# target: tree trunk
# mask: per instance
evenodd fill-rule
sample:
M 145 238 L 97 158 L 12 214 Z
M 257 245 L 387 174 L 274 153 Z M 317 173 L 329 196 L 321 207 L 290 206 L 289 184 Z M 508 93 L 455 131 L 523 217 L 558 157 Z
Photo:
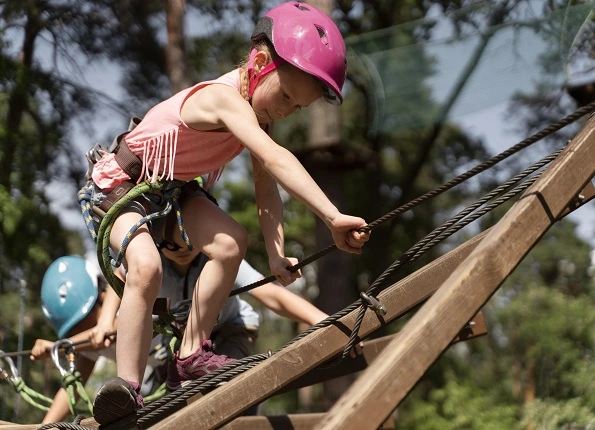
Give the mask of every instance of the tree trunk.
M 191 81 L 188 75 L 188 69 L 185 51 L 185 41 L 184 20 L 186 0 L 164 0 L 164 5 L 166 12 L 166 21 L 168 42 L 165 48 L 166 67 L 173 93 L 176 93 L 191 86 Z
M 316 305 L 326 313 L 332 314 L 344 308 L 356 299 L 353 287 L 350 282 L 352 278 L 350 271 L 349 255 L 340 251 L 334 251 L 317 262 L 319 294 L 315 301 Z M 330 105 L 325 105 L 323 114 L 318 110 L 309 112 L 310 116 L 309 146 L 316 148 L 329 148 L 341 144 L 340 117 L 338 108 Z M 334 167 L 330 168 L 324 161 L 325 157 L 319 157 L 315 154 L 307 163 L 307 167 L 315 180 L 332 202 L 341 210 L 344 206 L 343 179 L 344 173 L 341 163 L 333 163 Z M 321 404 L 325 409 L 331 406 L 343 393 L 353 380 L 353 376 L 347 376 L 323 383 L 323 398 Z M 321 220 L 316 219 L 316 241 L 318 249 L 322 249 L 333 243 L 329 230 Z M 310 0 L 309 3 L 330 15 L 333 7 L 333 0 Z
M 15 155 L 19 140 L 19 131 L 23 115 L 27 107 L 27 99 L 30 88 L 30 71 L 32 65 L 35 41 L 42 25 L 40 18 L 38 9 L 34 7 L 28 13 L 27 19 L 24 30 L 24 39 L 20 54 L 17 75 L 15 79 L 15 83 L 14 88 L 10 94 L 9 99 L 6 125 L 6 129 L 3 134 L 1 143 L 2 149 L 0 156 L 0 185 L 4 186 L 7 190 L 11 190 L 10 176 L 13 169 L 13 164 Z

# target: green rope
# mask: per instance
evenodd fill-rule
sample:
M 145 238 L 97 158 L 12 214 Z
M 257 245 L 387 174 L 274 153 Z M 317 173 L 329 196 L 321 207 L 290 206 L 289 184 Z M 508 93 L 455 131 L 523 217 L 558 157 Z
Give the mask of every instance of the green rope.
M 167 215 L 173 207 L 176 214 L 178 226 L 182 237 L 190 251 L 193 247 L 183 226 L 181 210 L 178 200 L 182 186 L 186 183 L 179 181 L 160 181 L 152 183 L 146 181 L 137 185 L 111 207 L 101 222 L 97 234 L 97 254 L 100 267 L 108 283 L 121 299 L 123 294 L 124 282 L 115 275 L 114 268 L 119 266 L 132 237 L 138 228 L 147 222 Z M 112 259 L 110 252 L 110 237 L 113 224 L 123 208 L 133 200 L 146 193 L 151 194 L 162 194 L 167 202 L 166 209 L 146 216 L 135 223 L 126 235 L 120 247 L 116 259 Z M 178 335 L 171 326 L 172 321 L 159 317 L 153 321 L 154 331 L 169 336 Z
M 82 375 L 77 369 L 73 373 L 68 373 L 63 376 L 62 384 L 66 391 L 68 398 L 69 408 L 73 416 L 76 416 L 75 406 L 77 402 L 76 394 L 77 392 L 79 396 L 84 402 L 92 416 L 93 410 L 93 405 L 86 391 L 82 382 Z
M 164 383 L 160 385 L 160 386 L 155 392 L 145 397 L 144 398 L 145 403 L 149 403 L 159 399 L 164 396 L 167 392 L 167 388 L 166 383 Z
M 20 376 L 18 377 L 14 377 L 10 379 L 10 383 L 14 389 L 26 402 L 35 407 L 46 412 L 50 409 L 49 408 L 53 402 L 53 400 L 37 392 L 26 385 Z M 47 405 L 41 404 L 43 403 Z

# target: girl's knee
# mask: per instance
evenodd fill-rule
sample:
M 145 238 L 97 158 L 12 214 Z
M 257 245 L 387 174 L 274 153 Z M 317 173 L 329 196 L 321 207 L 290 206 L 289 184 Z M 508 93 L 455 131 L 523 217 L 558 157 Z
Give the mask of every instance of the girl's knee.
M 221 259 L 243 259 L 244 256 L 247 249 L 248 239 L 248 235 L 246 229 L 238 224 L 234 229 L 227 232 L 218 234 L 215 238 L 216 252 Z
M 162 268 L 160 259 L 142 258 L 140 259 L 135 259 L 132 261 L 129 260 L 126 277 L 126 284 L 128 289 L 129 285 L 132 288 L 142 290 L 147 290 L 154 294 L 158 293 L 161 284 L 162 276 Z

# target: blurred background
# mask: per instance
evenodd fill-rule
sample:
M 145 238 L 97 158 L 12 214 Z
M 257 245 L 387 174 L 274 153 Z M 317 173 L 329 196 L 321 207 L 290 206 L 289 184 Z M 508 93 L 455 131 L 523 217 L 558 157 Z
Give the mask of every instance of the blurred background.
M 595 100 L 595 27 L 592 1 L 552 0 L 402 0 L 321 0 L 308 2 L 324 10 L 336 21 L 346 40 L 349 68 L 340 109 L 316 105 L 275 126 L 275 139 L 294 152 L 331 199 L 346 213 L 363 216 L 369 223 Z M 30 349 L 37 338 L 56 339 L 41 311 L 39 294 L 42 276 L 52 260 L 64 255 L 95 255 L 94 247 L 82 219 L 76 198 L 86 167 L 84 152 L 96 142 L 107 144 L 127 127 L 130 116 L 142 116 L 151 106 L 193 83 L 219 76 L 235 67 L 248 51 L 250 34 L 256 20 L 280 1 L 216 0 L 77 0 L 7 0 L 0 3 L 0 350 L 8 352 Z M 418 429 L 491 428 L 558 428 L 569 425 L 595 425 L 595 256 L 595 211 L 592 203 L 552 227 L 485 307 L 489 335 L 450 348 L 430 369 L 394 414 L 396 428 Z M 335 251 L 305 268 L 303 281 L 290 287 L 331 315 L 349 305 L 392 263 L 419 240 L 463 208 L 554 149 L 562 147 L 580 129 L 580 120 L 462 185 L 377 228 L 361 257 Z M 265 275 L 270 273 L 256 214 L 249 163 L 245 153 L 228 166 L 214 192 L 221 205 L 250 232 L 247 260 Z M 333 243 L 326 230 L 303 205 L 285 196 L 287 255 L 304 258 Z M 261 408 L 265 415 L 325 411 L 338 399 L 355 375 L 268 399 Z M 26 355 L 14 360 L 25 383 L 46 396 L 53 396 L 61 377 L 50 360 L 32 363 Z M 468 226 L 395 276 L 394 282 L 495 223 L 508 208 L 508 203 Z M 0 420 L 22 423 L 40 423 L 43 412 L 29 406 L 7 383 L 0 381 Z M 265 311 L 257 351 L 275 350 L 305 329 Z M 115 370 L 107 365 L 87 388 L 92 391 Z M 385 326 L 378 335 L 397 332 L 407 317 Z

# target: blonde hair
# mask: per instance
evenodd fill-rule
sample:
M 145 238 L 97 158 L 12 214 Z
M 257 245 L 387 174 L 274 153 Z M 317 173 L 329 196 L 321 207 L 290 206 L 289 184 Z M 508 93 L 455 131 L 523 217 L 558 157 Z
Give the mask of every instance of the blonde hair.
M 250 54 L 248 54 L 240 63 L 238 66 L 241 70 L 240 71 L 240 93 L 243 98 L 248 101 L 249 99 L 249 78 L 247 69 L 249 64 Z M 265 51 L 271 61 L 277 56 L 272 46 L 265 41 L 262 41 L 252 46 L 252 48 L 261 51 Z

